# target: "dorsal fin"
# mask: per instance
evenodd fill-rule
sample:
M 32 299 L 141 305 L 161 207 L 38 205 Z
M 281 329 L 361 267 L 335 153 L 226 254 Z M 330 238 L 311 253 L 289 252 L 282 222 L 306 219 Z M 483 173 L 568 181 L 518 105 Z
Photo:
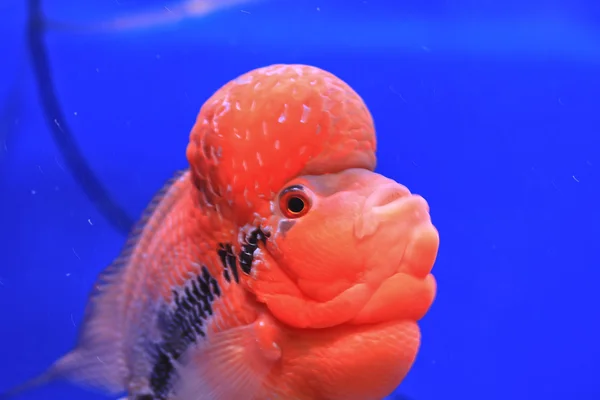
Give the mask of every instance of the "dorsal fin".
M 144 266 L 132 262 L 132 258 L 137 248 L 152 237 L 154 231 L 162 225 L 179 198 L 185 185 L 184 181 L 187 171 L 180 171 L 175 174 L 153 198 L 132 230 L 118 258 L 100 273 L 89 296 L 75 348 L 58 360 L 42 374 L 0 395 L 0 400 L 5 400 L 23 392 L 58 379 L 64 379 L 85 386 L 98 388 L 111 393 L 119 393 L 125 391 L 129 374 L 129 369 L 122 344 L 124 335 L 122 312 L 123 303 L 122 296 L 125 286 L 123 275 L 128 268 Z

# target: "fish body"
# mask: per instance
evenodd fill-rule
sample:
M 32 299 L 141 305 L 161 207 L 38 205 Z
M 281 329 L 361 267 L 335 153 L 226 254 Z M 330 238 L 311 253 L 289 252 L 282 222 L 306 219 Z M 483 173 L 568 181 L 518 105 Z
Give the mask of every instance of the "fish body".
M 307 65 L 275 65 L 248 72 L 220 88 L 202 107 L 192 131 L 186 153 L 190 168 L 176 175 L 153 200 L 116 261 L 98 277 L 87 307 L 76 347 L 55 363 L 37 383 L 60 378 L 113 393 L 127 393 L 129 400 L 223 400 L 232 399 L 347 400 L 380 399 L 391 393 L 409 372 L 421 342 L 417 321 L 425 315 L 434 300 L 437 286 L 431 273 L 440 240 L 431 222 L 427 202 L 398 183 L 374 172 L 376 141 L 372 117 L 360 97 L 349 86 L 331 73 Z

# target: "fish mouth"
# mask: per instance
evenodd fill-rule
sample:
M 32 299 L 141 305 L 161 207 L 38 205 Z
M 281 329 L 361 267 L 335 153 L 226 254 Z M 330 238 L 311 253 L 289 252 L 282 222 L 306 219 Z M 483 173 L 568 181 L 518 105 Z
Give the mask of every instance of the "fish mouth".
M 436 293 L 436 282 L 431 272 L 436 258 L 439 245 L 439 234 L 431 222 L 428 203 L 420 196 L 411 194 L 404 186 L 391 185 L 373 194 L 366 203 L 377 204 L 364 212 L 366 222 L 359 226 L 362 236 L 370 236 L 379 231 L 380 227 L 393 221 L 401 231 L 406 232 L 405 236 L 409 238 L 405 244 L 399 263 L 390 269 L 382 267 L 373 270 L 372 274 L 379 274 L 372 277 L 371 282 L 375 288 L 361 310 L 349 322 L 355 324 L 369 324 L 401 319 L 417 321 L 423 317 L 432 304 Z M 396 218 L 402 222 L 396 223 Z
M 353 284 L 328 301 L 316 301 L 307 297 L 302 298 L 284 295 L 267 296 L 266 303 L 271 312 L 283 322 L 297 328 L 327 328 L 345 324 L 358 325 L 377 324 L 398 320 L 417 321 L 423 317 L 432 305 L 436 294 L 436 281 L 431 273 L 437 254 L 439 243 L 439 236 L 429 217 L 426 202 L 419 195 L 418 196 L 400 197 L 388 203 L 372 208 L 372 216 L 381 216 L 375 219 L 377 225 L 386 219 L 402 211 L 408 219 L 413 218 L 410 222 L 410 234 L 399 262 L 388 267 L 374 269 L 372 275 L 365 275 L 361 281 Z M 371 229 L 377 230 L 379 226 L 363 226 L 365 237 L 372 234 Z
M 364 305 L 353 318 L 347 321 L 352 324 L 373 324 L 387 322 L 394 320 L 405 320 L 418 321 L 426 314 L 434 301 L 437 289 L 436 281 L 431 272 L 436 259 L 439 242 L 439 233 L 427 218 L 414 228 L 411 239 L 406 246 L 402 257 L 394 272 L 382 280 L 371 293 Z M 395 212 L 389 203 L 384 210 L 376 210 L 381 213 Z M 401 207 L 405 205 L 393 205 L 393 207 Z M 418 214 L 416 218 L 422 218 Z
M 348 322 L 355 325 L 370 324 L 377 324 L 397 320 L 403 320 L 418 321 L 425 315 L 431 306 L 435 298 L 437 286 L 435 279 L 432 274 L 428 274 L 424 279 L 420 279 L 405 273 L 398 273 L 384 281 L 381 285 L 373 294 L 369 300 L 356 316 Z

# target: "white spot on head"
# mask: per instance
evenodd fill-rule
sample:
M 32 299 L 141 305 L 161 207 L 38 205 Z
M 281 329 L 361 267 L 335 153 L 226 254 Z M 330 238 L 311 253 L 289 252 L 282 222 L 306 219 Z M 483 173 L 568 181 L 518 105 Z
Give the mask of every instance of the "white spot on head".
M 256 154 L 257 161 L 259 165 L 259 166 L 263 166 L 263 162 L 261 154 L 258 151 Z
M 245 160 L 242 161 L 242 166 L 245 172 L 246 171 L 248 170 L 247 164 Z
M 241 105 L 239 101 L 236 101 L 235 104 L 236 111 L 237 109 L 238 111 L 241 110 Z
M 264 122 L 263 120 L 262 125 L 262 132 L 264 136 L 268 136 L 268 125 L 265 120 Z
M 300 77 L 303 76 L 303 70 L 299 65 L 298 67 L 297 65 L 293 67 L 294 72 Z
M 250 201 L 248 197 L 249 191 L 247 187 L 245 187 L 243 193 L 244 198 L 248 207 L 252 207 L 252 203 Z
M 250 74 L 247 75 L 238 77 L 233 82 L 236 84 L 241 85 L 250 83 L 253 79 L 253 76 Z
M 283 123 L 285 122 L 287 118 L 288 106 L 287 104 L 284 104 L 284 109 L 280 116 L 279 115 L 278 121 L 279 123 Z
M 274 145 L 275 149 L 278 150 L 280 149 L 280 142 L 279 140 L 275 140 Z
M 217 114 L 218 117 L 220 117 L 224 115 L 230 111 L 231 104 L 230 103 L 229 99 L 229 95 L 226 95 L 222 102 L 222 110 L 218 113 Z
M 303 105 L 303 112 L 300 121 L 302 123 L 306 123 L 307 121 L 311 110 L 310 107 L 304 104 Z
M 275 67 L 273 67 L 273 66 L 265 68 L 263 73 L 267 76 L 278 75 L 282 74 L 287 71 L 287 66 L 283 65 Z
M 306 153 L 307 149 L 307 146 L 302 146 L 299 151 L 299 155 L 304 155 L 302 154 Z

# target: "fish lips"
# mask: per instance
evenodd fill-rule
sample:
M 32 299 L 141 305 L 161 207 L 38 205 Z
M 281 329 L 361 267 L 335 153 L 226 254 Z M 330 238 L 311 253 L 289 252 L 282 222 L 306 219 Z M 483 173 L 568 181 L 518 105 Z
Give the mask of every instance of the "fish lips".
M 264 300 L 273 315 L 288 325 L 298 328 L 328 328 L 346 323 L 355 324 L 375 324 L 395 320 L 409 320 L 416 321 L 422 318 L 430 308 L 435 298 L 437 286 L 431 271 L 436 258 L 439 245 L 439 235 L 429 218 L 419 216 L 419 223 L 415 225 L 400 261 L 394 269 L 374 281 L 368 280 L 354 284 L 330 300 L 319 302 L 307 297 L 300 297 L 284 294 L 266 295 Z M 412 196 L 397 200 L 381 209 L 376 210 L 378 214 L 387 216 L 407 207 L 412 207 L 419 213 L 427 212 L 426 203 L 418 196 Z
M 282 294 L 265 296 L 264 301 L 271 313 L 282 322 L 292 327 L 317 329 L 328 328 L 348 323 L 356 325 L 381 323 L 393 320 L 407 320 L 416 321 L 422 318 L 428 310 L 433 302 L 436 292 L 436 282 L 432 274 L 428 274 L 423 280 L 405 273 L 397 273 L 385 280 L 377 289 L 373 291 L 366 283 L 359 283 L 346 290 L 332 300 L 325 302 L 319 302 L 309 299 Z

